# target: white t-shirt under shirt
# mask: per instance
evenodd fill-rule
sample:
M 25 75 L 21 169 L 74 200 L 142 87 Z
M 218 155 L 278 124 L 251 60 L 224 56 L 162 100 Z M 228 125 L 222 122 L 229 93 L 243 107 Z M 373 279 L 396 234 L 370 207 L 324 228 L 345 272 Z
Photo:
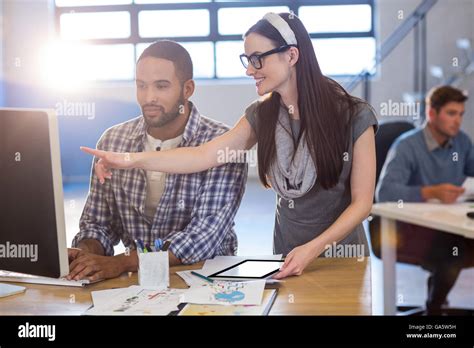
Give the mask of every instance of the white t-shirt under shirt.
M 157 207 L 165 188 L 166 173 L 151 171 L 146 171 L 147 186 L 147 190 L 145 204 L 145 214 L 152 222 L 154 217 Z M 153 137 L 147 133 L 147 140 L 145 144 L 145 151 L 149 152 L 152 151 L 157 151 L 157 147 L 163 150 L 167 150 L 175 148 L 179 145 L 182 139 L 182 134 L 175 138 L 162 141 Z

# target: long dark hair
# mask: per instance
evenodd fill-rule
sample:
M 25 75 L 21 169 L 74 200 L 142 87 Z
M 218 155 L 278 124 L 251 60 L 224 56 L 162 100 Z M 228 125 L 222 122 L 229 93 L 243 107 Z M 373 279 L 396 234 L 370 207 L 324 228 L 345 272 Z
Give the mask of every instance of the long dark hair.
M 295 34 L 298 44 L 299 58 L 296 64 L 296 73 L 298 97 L 298 107 L 301 123 L 301 129 L 298 141 L 306 140 L 313 160 L 316 166 L 319 184 L 325 189 L 336 186 L 343 167 L 343 157 L 350 143 L 350 121 L 357 105 L 363 101 L 348 94 L 341 85 L 332 79 L 323 75 L 317 60 L 308 32 L 298 17 L 289 13 L 278 14 L 288 23 Z M 259 105 L 257 109 L 257 122 L 261 125 L 257 128 L 258 150 L 257 156 L 260 180 L 265 187 L 270 187 L 267 178 L 270 167 L 276 156 L 275 132 L 281 100 L 279 93 L 273 91 Z M 244 38 L 251 33 L 256 33 L 270 39 L 277 47 L 287 44 L 280 33 L 267 20 L 260 20 L 245 33 Z

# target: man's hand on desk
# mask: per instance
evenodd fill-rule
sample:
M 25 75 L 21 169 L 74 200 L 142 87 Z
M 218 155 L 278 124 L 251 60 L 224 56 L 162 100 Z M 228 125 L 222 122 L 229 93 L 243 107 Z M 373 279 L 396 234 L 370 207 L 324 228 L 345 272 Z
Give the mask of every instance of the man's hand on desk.
M 73 249 L 68 249 L 70 265 L 70 272 L 66 279 L 74 279 L 75 280 L 88 279 L 92 281 L 117 277 L 129 269 L 128 265 L 130 260 L 124 259 L 135 257 L 136 259 L 136 254 L 125 255 L 123 254 L 115 256 L 106 256 L 94 254 L 84 250 L 71 248 Z
M 68 252 L 70 272 L 67 278 L 76 280 L 87 279 L 93 281 L 118 277 L 125 272 L 136 272 L 138 268 L 138 258 L 136 250 L 132 250 L 127 254 L 122 254 L 114 256 L 104 256 L 104 250 L 101 244 L 97 240 L 89 239 L 85 239 L 79 243 L 79 248 L 68 248 Z M 181 265 L 181 260 L 176 257 L 171 251 L 168 251 L 169 255 L 169 266 Z
M 422 196 L 425 201 L 431 199 L 439 199 L 442 203 L 449 204 L 456 202 L 457 198 L 464 193 L 465 189 L 462 187 L 454 185 L 448 183 L 430 186 L 426 186 L 421 189 Z

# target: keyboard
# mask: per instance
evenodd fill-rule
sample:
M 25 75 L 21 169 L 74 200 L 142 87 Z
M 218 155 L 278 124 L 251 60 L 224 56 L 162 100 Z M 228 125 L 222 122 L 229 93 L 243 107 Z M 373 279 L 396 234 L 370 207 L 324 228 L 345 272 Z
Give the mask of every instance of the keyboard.
M 0 281 L 8 282 L 29 283 L 52 285 L 64 286 L 81 287 L 98 282 L 101 280 L 91 282 L 91 281 L 85 279 L 83 280 L 68 280 L 64 277 L 58 278 L 45 277 L 8 271 L 0 270 Z

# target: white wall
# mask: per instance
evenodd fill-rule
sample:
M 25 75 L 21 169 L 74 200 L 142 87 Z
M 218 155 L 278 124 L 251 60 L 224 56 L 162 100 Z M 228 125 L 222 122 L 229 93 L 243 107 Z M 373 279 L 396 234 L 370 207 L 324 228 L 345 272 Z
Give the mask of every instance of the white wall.
M 453 67 L 451 63 L 454 57 L 459 57 L 460 53 L 456 46 L 456 38 L 469 38 L 474 46 L 474 2 L 470 0 L 440 0 L 427 15 L 427 58 L 428 66 L 435 65 L 442 66 L 448 75 L 459 72 L 459 68 Z M 372 105 L 380 111 L 380 104 L 390 99 L 394 101 L 402 101 L 402 93 L 413 90 L 413 75 L 414 71 L 413 56 L 414 45 L 413 34 L 411 32 L 383 63 L 379 78 L 372 83 Z M 377 0 L 379 37 L 382 41 L 391 34 L 400 22 L 398 16 L 400 9 L 407 16 L 417 7 L 421 0 Z M 471 92 L 471 96 L 466 105 L 466 116 L 462 127 L 474 140 L 474 76 L 471 75 L 460 87 Z M 437 80 L 428 74 L 428 88 L 438 84 Z
M 40 72 L 38 66 L 39 53 L 41 48 L 48 39 L 52 37 L 54 30 L 53 12 L 54 6 L 54 0 L 3 0 L 3 32 L 5 40 L 4 43 L 4 76 L 6 80 L 11 82 L 28 85 L 40 84 Z

